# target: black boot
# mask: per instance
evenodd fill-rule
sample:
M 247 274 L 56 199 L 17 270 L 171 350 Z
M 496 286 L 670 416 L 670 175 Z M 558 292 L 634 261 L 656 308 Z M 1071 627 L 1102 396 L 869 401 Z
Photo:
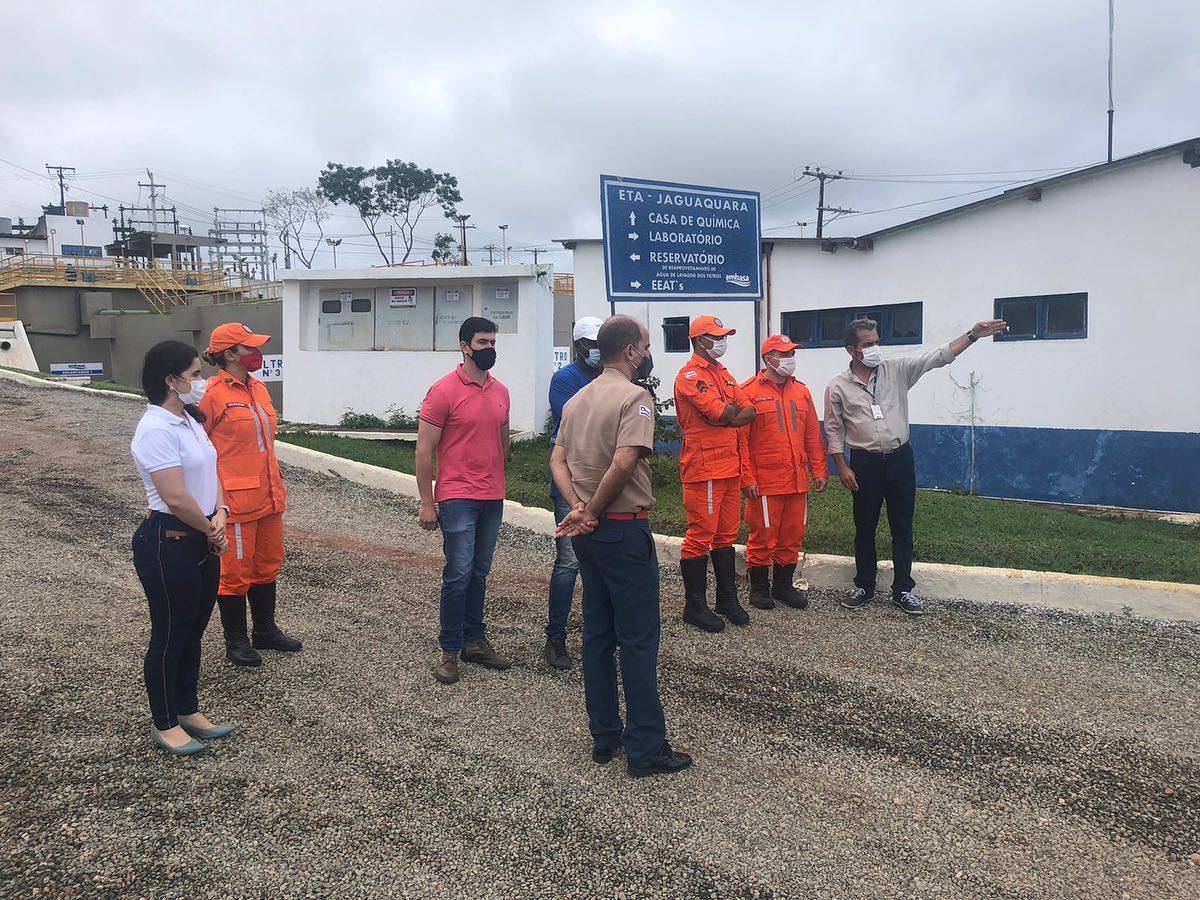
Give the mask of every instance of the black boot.
M 771 596 L 770 567 L 766 566 L 753 566 L 747 568 L 750 584 L 750 602 L 754 607 L 765 610 L 773 609 L 776 605 Z
M 711 556 L 715 577 L 716 611 L 728 618 L 731 623 L 738 626 L 749 625 L 750 617 L 738 600 L 736 568 L 736 553 L 732 546 L 711 550 Z
M 225 638 L 227 658 L 236 665 L 254 667 L 262 665 L 262 658 L 252 647 L 247 635 L 246 616 L 246 600 L 244 596 L 223 595 L 218 597 L 218 606 Z
M 708 609 L 706 599 L 708 558 L 706 554 L 700 557 L 680 559 L 680 567 L 685 587 L 685 604 L 683 616 L 684 621 L 706 632 L 717 633 L 724 630 L 725 624 L 723 620 Z
M 798 590 L 793 586 L 793 576 L 797 564 L 784 565 L 774 564 L 773 581 L 771 596 L 776 600 L 796 609 L 805 609 L 808 605 L 808 599 L 807 592 Z
M 288 652 L 299 652 L 302 648 L 302 643 L 281 631 L 275 623 L 276 591 L 276 583 L 253 585 L 249 590 L 248 595 L 253 623 L 253 647 L 260 649 L 270 649 Z

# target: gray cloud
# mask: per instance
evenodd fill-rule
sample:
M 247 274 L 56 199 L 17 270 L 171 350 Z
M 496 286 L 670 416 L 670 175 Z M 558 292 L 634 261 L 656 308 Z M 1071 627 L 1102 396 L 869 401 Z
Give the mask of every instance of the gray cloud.
M 777 191 L 765 198 L 765 227 L 813 219 L 814 193 L 779 189 L 807 162 L 869 175 L 1027 170 L 1093 163 L 1103 158 L 1107 19 L 1104 0 L 805 4 L 801 3 L 459 3 L 453 7 L 408 3 L 127 3 L 66 3 L 5 19 L 9 90 L 0 136 L 0 157 L 34 170 L 51 161 L 78 166 L 81 176 L 75 197 L 138 199 L 136 168 L 152 167 L 195 225 L 213 205 L 248 205 L 268 188 L 310 185 L 327 160 L 370 164 L 394 156 L 458 174 L 479 245 L 495 238 L 503 221 L 515 246 L 548 246 L 552 237 L 598 234 L 598 177 L 601 172 Z M 1117 1 L 1117 153 L 1129 153 L 1200 133 L 1200 7 L 1186 0 Z M 855 181 L 834 185 L 829 202 L 867 211 L 983 188 L 984 184 L 899 184 Z M 46 185 L 0 165 L 0 209 L 29 217 L 51 197 Z M 835 223 L 830 233 L 865 232 L 961 201 L 952 200 Z M 353 214 L 335 220 L 328 231 L 348 236 L 338 256 L 368 264 L 372 253 Z M 420 230 L 427 238 L 450 225 L 430 219 Z

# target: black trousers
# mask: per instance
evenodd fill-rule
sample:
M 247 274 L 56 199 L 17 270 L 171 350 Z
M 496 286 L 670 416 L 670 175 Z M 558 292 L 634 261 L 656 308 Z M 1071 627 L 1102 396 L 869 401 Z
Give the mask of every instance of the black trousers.
M 916 587 L 911 572 L 914 552 L 913 525 L 916 494 L 915 462 L 911 445 L 906 443 L 896 450 L 886 453 L 875 453 L 851 448 L 849 462 L 858 483 L 858 489 L 853 496 L 853 509 L 856 531 L 855 548 L 856 570 L 855 585 L 871 593 L 875 592 L 877 571 L 876 532 L 882 507 L 886 502 L 888 523 L 892 538 L 894 575 L 892 588 L 893 596 Z
M 149 704 L 155 727 L 162 731 L 178 725 L 178 716 L 198 712 L 197 684 L 200 666 L 202 637 L 215 603 L 220 575 L 220 557 L 210 554 L 206 536 L 172 515 L 153 511 L 137 529 L 132 541 L 135 567 L 148 601 L 151 624 L 149 644 L 144 660 L 144 675 Z
M 629 765 L 640 766 L 660 750 L 665 738 L 665 721 L 657 686 L 657 668 L 661 632 L 658 564 L 654 542 L 647 520 L 617 520 L 602 518 L 594 532 L 571 539 L 583 582 L 583 680 L 590 732 L 597 747 L 610 748 L 623 738 Z M 628 724 L 622 725 L 619 706 L 616 652 L 618 648 Z

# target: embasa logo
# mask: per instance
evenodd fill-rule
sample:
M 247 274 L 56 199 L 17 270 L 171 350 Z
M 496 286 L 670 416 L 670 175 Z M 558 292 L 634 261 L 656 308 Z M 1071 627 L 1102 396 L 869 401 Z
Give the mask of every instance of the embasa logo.
M 726 282 L 732 283 L 741 287 L 749 287 L 751 281 L 749 275 L 730 274 L 725 277 Z

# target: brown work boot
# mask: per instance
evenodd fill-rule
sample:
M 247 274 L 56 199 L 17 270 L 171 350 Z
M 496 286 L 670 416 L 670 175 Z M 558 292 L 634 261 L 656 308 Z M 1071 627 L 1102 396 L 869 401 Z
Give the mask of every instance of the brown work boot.
M 472 663 L 496 670 L 506 670 L 512 667 L 512 661 L 498 654 L 487 639 L 483 638 L 477 641 L 467 643 L 463 648 L 462 657 L 463 661 Z
M 458 654 L 443 651 L 440 656 L 440 662 L 435 666 L 433 671 L 436 679 L 443 684 L 452 684 L 457 682 L 460 677 L 458 661 Z

